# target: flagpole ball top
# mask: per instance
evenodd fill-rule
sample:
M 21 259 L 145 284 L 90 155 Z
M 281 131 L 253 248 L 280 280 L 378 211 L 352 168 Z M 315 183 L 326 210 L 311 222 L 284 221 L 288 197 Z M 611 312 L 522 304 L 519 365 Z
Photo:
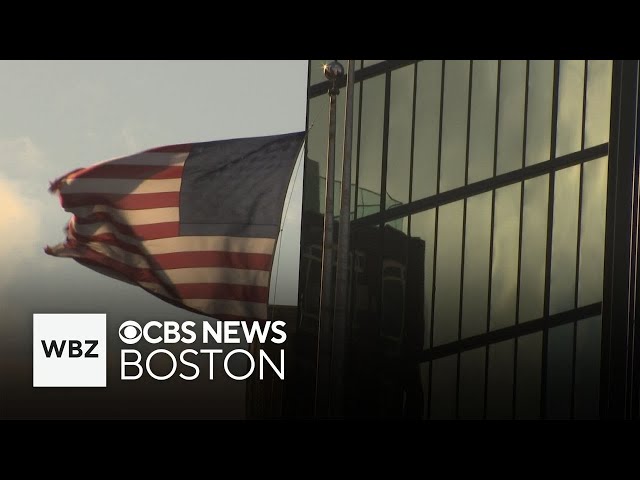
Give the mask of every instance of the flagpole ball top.
M 335 60 L 323 65 L 323 69 L 325 77 L 330 81 L 335 82 L 344 75 L 344 68 L 341 63 Z

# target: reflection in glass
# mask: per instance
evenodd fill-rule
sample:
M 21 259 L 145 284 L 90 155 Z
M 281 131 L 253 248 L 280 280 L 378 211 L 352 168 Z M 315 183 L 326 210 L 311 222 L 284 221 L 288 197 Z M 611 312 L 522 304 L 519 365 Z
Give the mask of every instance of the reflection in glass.
M 574 405 L 574 416 L 578 419 L 594 419 L 599 417 L 599 393 L 600 371 L 601 341 L 601 316 L 596 316 L 578 322 L 577 327 L 576 350 L 576 363 Z
M 529 67 L 529 78 L 527 112 L 527 130 L 525 166 L 549 160 L 550 154 L 553 90 L 553 80 L 554 62 L 549 60 L 531 60 Z
M 464 259 L 463 310 L 462 321 L 462 338 L 480 334 L 486 332 L 486 322 L 489 276 L 489 260 L 492 193 L 488 192 L 480 195 L 474 196 L 467 199 L 466 236 Z
M 511 325 L 515 323 L 519 237 L 519 225 L 521 184 L 517 183 L 496 190 L 494 221 L 493 256 L 491 298 L 491 315 L 490 326 L 491 330 Z
M 526 76 L 526 60 L 506 60 L 501 62 L 500 85 L 500 102 L 498 136 L 497 163 L 497 175 L 521 168 L 522 164 L 522 153 L 524 129 L 524 115 Z
M 541 368 L 542 352 L 542 332 L 538 332 L 524 336 L 518 338 L 516 389 L 516 406 L 515 419 L 538 419 L 540 415 Z
M 555 178 L 551 263 L 550 296 L 550 315 L 574 308 L 575 297 L 576 253 L 577 242 L 579 186 L 581 164 L 576 166 L 557 171 Z
M 547 226 L 548 196 L 548 174 L 525 181 L 524 186 L 524 195 L 522 237 L 519 312 L 519 323 L 543 317 L 543 312 Z
M 473 64 L 472 93 L 471 105 L 468 184 L 491 177 L 493 174 L 496 106 L 498 61 L 476 60 Z
M 463 186 L 465 177 L 468 100 L 470 61 L 454 60 L 445 62 L 445 75 L 442 134 L 442 150 L 440 186 L 440 192 Z
M 379 63 L 385 61 L 383 60 L 363 60 L 363 68 L 366 67 Z
M 558 100 L 558 111 L 556 141 L 556 157 L 557 157 L 581 150 L 584 83 L 584 73 L 585 64 L 584 60 L 562 60 L 560 64 Z
M 609 140 L 610 116 L 611 98 L 612 64 L 612 60 L 588 60 L 587 81 L 587 92 L 585 120 L 585 148 L 608 142 Z
M 606 212 L 607 171 L 608 165 L 608 158 L 604 157 L 593 161 L 587 162 L 583 165 L 583 195 L 582 202 L 579 275 L 578 290 L 578 306 L 588 305 L 602 300 L 602 293 L 604 261 L 604 247 Z
M 380 210 L 380 196 L 383 136 L 385 87 L 386 79 L 384 74 L 367 80 L 362 84 L 363 93 L 361 119 L 360 146 L 359 173 L 358 171 L 359 192 L 358 205 L 363 209 L 357 213 L 359 217 L 375 213 Z M 368 191 L 369 195 L 363 195 Z M 359 197 L 362 192 L 362 198 Z
M 484 385 L 485 363 L 485 348 L 479 348 L 461 353 L 460 360 L 459 413 L 459 418 L 464 419 L 482 419 L 483 415 L 484 401 Z
M 411 154 L 411 141 L 413 102 L 414 64 L 403 68 L 395 70 L 391 73 L 390 94 L 389 129 L 387 163 L 387 176 L 386 183 L 387 195 L 401 204 L 408 203 L 409 199 L 410 166 Z
M 546 410 L 546 417 L 550 419 L 568 419 L 570 415 L 572 380 L 573 358 L 573 322 L 550 329 L 548 337 L 547 366 L 547 387 Z
M 457 340 L 459 315 L 460 275 L 460 265 L 462 253 L 462 223 L 463 201 L 460 201 L 440 207 L 438 222 L 438 237 L 436 271 L 434 345 L 446 343 Z
M 435 210 L 429 210 L 412 216 L 411 219 L 411 237 L 422 239 L 425 243 L 424 266 L 424 293 L 423 297 L 424 327 L 424 341 L 423 345 L 425 349 L 430 347 L 431 306 L 433 274 L 433 266 L 434 244 L 435 237 L 434 233 L 435 227 Z
M 509 340 L 494 344 L 489 345 L 489 363 L 487 389 L 487 419 L 512 419 L 513 380 L 514 356 L 514 340 Z
M 436 194 L 439 135 L 442 61 L 420 61 L 417 66 L 416 107 L 415 120 L 413 180 L 412 196 L 414 200 L 430 196 Z
M 405 303 L 407 288 L 407 256 L 408 250 L 406 229 L 399 229 L 388 223 L 384 228 L 383 241 L 382 280 L 382 312 L 380 330 L 381 336 L 397 341 L 401 340 L 405 327 Z M 396 222 L 406 227 L 408 218 L 406 217 Z
M 431 403 L 431 419 L 454 419 L 456 407 L 456 383 L 457 355 L 453 355 L 438 359 L 433 361 L 431 392 L 432 396 Z

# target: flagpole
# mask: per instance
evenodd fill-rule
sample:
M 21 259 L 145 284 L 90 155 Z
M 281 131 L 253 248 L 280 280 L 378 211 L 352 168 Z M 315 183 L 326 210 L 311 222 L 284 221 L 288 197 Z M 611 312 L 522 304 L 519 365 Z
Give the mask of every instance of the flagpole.
M 353 121 L 353 100 L 355 61 L 349 60 L 348 65 L 345 114 L 341 193 L 341 199 L 337 253 L 335 300 L 335 308 L 333 326 L 333 337 L 331 371 L 331 385 L 332 389 L 331 410 L 332 416 L 344 416 L 344 371 L 347 321 L 347 309 L 349 286 L 349 258 L 350 224 L 351 176 L 352 127 Z
M 315 413 L 317 417 L 329 417 L 330 400 L 331 366 L 332 320 L 332 290 L 334 250 L 333 246 L 334 198 L 335 150 L 336 116 L 336 102 L 339 90 L 336 86 L 336 81 L 344 75 L 344 67 L 337 60 L 323 66 L 325 77 L 332 82 L 328 92 L 330 103 L 325 198 L 321 284 L 319 318 L 316 384 Z

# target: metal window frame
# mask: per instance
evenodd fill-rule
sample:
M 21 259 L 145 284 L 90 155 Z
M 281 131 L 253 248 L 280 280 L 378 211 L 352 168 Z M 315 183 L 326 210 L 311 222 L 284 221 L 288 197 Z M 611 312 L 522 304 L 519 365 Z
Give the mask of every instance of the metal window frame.
M 602 341 L 600 397 L 600 418 L 623 419 L 638 418 L 638 395 L 640 368 L 637 352 L 639 347 L 638 338 L 639 316 L 637 299 L 639 286 L 637 280 L 638 174 L 637 138 L 638 112 L 639 60 L 615 60 L 613 66 L 610 147 L 608 170 L 607 201 L 605 235 L 605 258 L 602 327 Z

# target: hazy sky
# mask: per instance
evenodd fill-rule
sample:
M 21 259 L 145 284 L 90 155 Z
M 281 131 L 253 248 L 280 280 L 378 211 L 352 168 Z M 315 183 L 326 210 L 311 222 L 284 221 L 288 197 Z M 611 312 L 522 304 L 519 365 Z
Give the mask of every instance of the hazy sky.
M 0 221 L 0 333 L 6 349 L 29 349 L 31 316 L 35 312 L 108 312 L 111 330 L 126 319 L 196 319 L 198 315 L 173 307 L 138 288 L 101 275 L 70 260 L 46 256 L 42 248 L 64 240 L 63 227 L 70 217 L 47 190 L 50 181 L 71 170 L 114 157 L 127 155 L 155 146 L 249 136 L 258 136 L 304 130 L 307 61 L 1 61 L 0 67 L 0 203 L 4 217 Z M 287 258 L 286 266 L 279 271 L 275 303 L 296 304 L 296 296 L 302 168 L 300 167 L 286 219 L 282 258 Z

